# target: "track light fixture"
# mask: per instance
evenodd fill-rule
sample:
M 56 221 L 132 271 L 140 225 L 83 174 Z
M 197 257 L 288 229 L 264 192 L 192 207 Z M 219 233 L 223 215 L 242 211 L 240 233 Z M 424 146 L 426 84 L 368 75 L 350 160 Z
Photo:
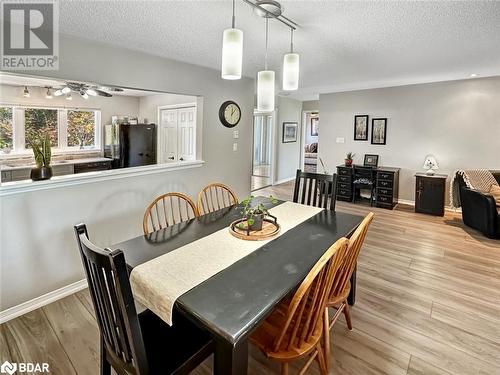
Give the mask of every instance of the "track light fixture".
M 23 95 L 23 97 L 28 98 L 30 97 L 30 93 L 27 86 L 24 86 Z

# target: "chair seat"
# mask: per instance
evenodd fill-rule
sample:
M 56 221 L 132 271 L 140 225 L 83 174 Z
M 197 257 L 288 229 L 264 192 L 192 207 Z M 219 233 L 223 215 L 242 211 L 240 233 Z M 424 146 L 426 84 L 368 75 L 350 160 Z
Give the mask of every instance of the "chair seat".
M 308 342 L 304 342 L 300 347 L 295 347 L 290 350 L 286 349 L 275 351 L 274 346 L 275 341 L 285 323 L 287 316 L 287 310 L 291 300 L 291 298 L 287 298 L 286 300 L 281 302 L 280 304 L 252 335 L 249 340 L 258 347 L 267 357 L 279 360 L 289 361 L 291 357 L 296 358 L 309 354 L 313 350 L 314 350 L 322 334 L 323 325 L 322 324 L 322 320 L 319 320 L 313 334 Z M 283 341 L 288 343 L 289 334 L 288 332 Z
M 174 315 L 174 324 L 170 326 L 164 322 L 150 310 L 146 310 L 138 315 L 147 356 L 149 367 L 149 374 L 186 374 L 190 372 L 208 357 L 213 351 L 213 343 L 208 333 L 202 331 L 181 316 Z
M 330 296 L 330 297 L 327 303 L 327 307 L 334 307 L 339 304 L 346 300 L 350 292 L 351 286 L 350 281 L 348 281 L 345 286 L 342 292 L 334 297 Z

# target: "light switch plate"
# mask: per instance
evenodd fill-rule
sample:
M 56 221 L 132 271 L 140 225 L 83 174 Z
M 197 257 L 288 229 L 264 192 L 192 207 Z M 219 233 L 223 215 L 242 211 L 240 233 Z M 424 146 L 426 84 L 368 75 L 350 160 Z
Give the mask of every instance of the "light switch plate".
M 233 143 L 233 151 L 237 151 L 238 145 L 237 143 Z
M 337 138 L 336 139 L 336 143 L 345 143 L 345 138 L 339 137 Z
M 233 133 L 233 137 L 234 139 L 238 139 L 239 137 L 239 132 L 238 130 L 234 130 Z

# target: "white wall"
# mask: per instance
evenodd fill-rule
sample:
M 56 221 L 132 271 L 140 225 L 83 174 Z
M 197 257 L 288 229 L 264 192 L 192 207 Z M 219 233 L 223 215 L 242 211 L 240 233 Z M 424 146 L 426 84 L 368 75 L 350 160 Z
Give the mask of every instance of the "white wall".
M 306 113 L 305 120 L 305 144 L 309 144 L 313 143 L 318 142 L 318 136 L 312 136 L 311 133 L 311 113 Z
M 146 117 L 149 123 L 154 123 L 158 125 L 158 107 L 160 106 L 181 104 L 192 103 L 196 103 L 198 97 L 192 96 L 166 93 L 164 94 L 159 94 L 141 97 L 139 101 L 139 121 L 142 123 Z
M 277 97 L 277 101 L 278 113 L 277 117 L 276 158 L 275 182 L 279 182 L 291 178 L 295 177 L 297 168 L 300 168 L 300 154 L 302 130 L 302 102 L 293 99 L 281 97 Z M 283 122 L 297 122 L 298 126 L 297 135 L 297 141 L 292 143 L 283 143 Z
M 0 102 L 6 104 L 31 105 L 78 108 L 82 109 L 86 108 L 101 109 L 101 124 L 111 124 L 111 115 L 127 115 L 135 117 L 139 116 L 139 98 L 130 96 L 121 96 L 115 95 L 111 97 L 90 96 L 87 100 L 83 99 L 80 95 L 73 93 L 71 101 L 66 100 L 64 96 L 54 97 L 50 99 L 45 98 L 46 88 L 30 87 L 29 89 L 31 97 L 27 98 L 23 97 L 23 87 L 0 84 Z
M 141 53 L 67 37 L 61 37 L 60 46 L 60 71 L 26 72 L 30 74 L 94 82 L 105 84 L 203 96 L 203 158 L 207 164 L 199 168 L 105 181 L 82 185 L 23 193 L 1 197 L 0 230 L 0 311 L 82 279 L 84 275 L 73 232 L 73 225 L 82 221 L 86 223 L 92 240 L 100 246 L 106 246 L 142 234 L 142 217 L 145 207 L 156 196 L 167 191 L 182 191 L 194 197 L 204 185 L 214 181 L 221 181 L 232 187 L 240 197 L 248 195 L 250 189 L 252 122 L 254 95 L 254 80 L 222 81 L 218 71 L 177 62 Z M 228 99 L 237 101 L 242 110 L 242 120 L 236 129 L 240 132 L 238 152 L 232 152 L 232 129 L 227 129 L 220 124 L 218 117 L 219 106 Z
M 305 111 L 318 111 L 319 109 L 319 100 L 315 100 L 311 101 L 304 101 L 302 104 L 302 109 Z
M 401 167 L 399 197 L 406 200 L 414 200 L 414 173 L 420 171 L 426 154 L 435 154 L 441 172 L 450 175 L 457 169 L 472 168 L 485 168 L 500 169 L 500 77 L 489 78 L 366 90 L 320 95 L 320 105 L 321 127 L 319 135 L 319 154 L 329 170 L 335 170 L 335 166 L 342 164 L 346 153 L 350 151 L 357 153 L 354 162 L 362 165 L 364 153 L 380 154 L 379 165 L 397 167 Z M 369 141 L 353 141 L 354 114 L 368 114 L 370 118 L 370 128 L 369 139 L 371 135 L 371 117 L 387 117 L 387 145 L 371 145 Z M 337 136 L 345 138 L 345 144 L 336 143 Z

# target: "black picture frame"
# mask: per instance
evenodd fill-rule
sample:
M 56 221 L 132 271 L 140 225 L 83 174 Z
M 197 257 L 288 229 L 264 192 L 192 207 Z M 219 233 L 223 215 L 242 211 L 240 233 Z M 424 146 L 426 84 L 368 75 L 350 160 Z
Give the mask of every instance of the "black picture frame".
M 355 115 L 354 118 L 354 140 L 357 141 L 367 141 L 368 139 L 368 132 L 369 116 L 367 115 Z M 364 119 L 364 125 L 362 121 L 360 121 Z M 362 127 L 364 126 L 364 130 Z
M 372 118 L 371 140 L 371 144 L 378 145 L 386 145 L 387 137 L 387 118 Z
M 297 141 L 298 122 L 283 122 L 282 135 L 282 143 L 292 143 Z M 287 129 L 293 129 L 293 133 L 287 131 Z
M 371 154 L 365 154 L 364 157 L 364 161 L 363 166 L 368 167 L 378 168 L 378 163 L 379 155 Z
M 319 134 L 318 127 L 319 129 L 319 118 L 317 117 L 313 117 L 310 119 L 311 129 L 311 136 L 318 136 Z

